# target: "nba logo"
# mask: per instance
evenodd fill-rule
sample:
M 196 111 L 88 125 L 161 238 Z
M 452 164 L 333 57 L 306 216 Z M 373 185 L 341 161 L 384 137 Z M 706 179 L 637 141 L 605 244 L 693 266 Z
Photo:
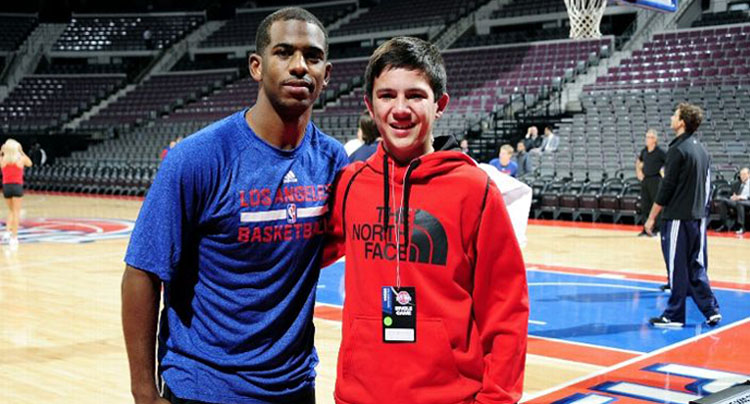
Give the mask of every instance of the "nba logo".
M 297 217 L 297 208 L 295 204 L 288 204 L 286 210 L 286 214 L 287 222 L 290 223 L 296 223 Z

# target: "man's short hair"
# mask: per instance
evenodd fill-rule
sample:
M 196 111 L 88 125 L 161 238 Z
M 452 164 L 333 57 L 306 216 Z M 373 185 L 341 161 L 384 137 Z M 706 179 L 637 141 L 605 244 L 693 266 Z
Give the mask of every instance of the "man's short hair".
M 360 115 L 358 126 L 362 133 L 362 139 L 365 144 L 370 144 L 377 140 L 381 136 L 374 121 L 371 117 L 368 112 L 365 112 Z
M 505 144 L 500 147 L 500 151 L 504 151 L 512 155 L 514 151 L 513 147 L 512 146 L 508 144 Z
M 698 106 L 688 103 L 680 103 L 677 108 L 679 112 L 679 118 L 685 122 L 685 128 L 686 132 L 690 133 L 694 133 L 698 128 L 702 122 L 703 118 L 703 113 L 702 109 Z
M 324 35 L 325 41 L 325 50 L 326 56 L 328 52 L 328 35 L 324 26 L 318 18 L 307 10 L 297 7 L 286 7 L 276 11 L 264 18 L 257 28 L 255 42 L 257 54 L 262 54 L 271 41 L 270 29 L 274 22 L 279 21 L 287 21 L 292 20 L 303 21 L 309 23 L 314 24 L 320 28 Z
M 745 172 L 749 174 L 750 174 L 750 167 L 743 167 L 740 169 L 740 173 L 744 171 Z
M 375 80 L 385 69 L 402 69 L 420 71 L 426 78 L 433 92 L 436 103 L 446 91 L 447 77 L 443 59 L 437 47 L 430 43 L 418 38 L 401 36 L 393 38 L 380 45 L 371 56 L 365 72 L 366 96 L 371 99 Z
M 656 138 L 658 141 L 658 132 L 657 130 L 653 128 L 649 128 L 646 132 L 646 135 L 653 134 Z

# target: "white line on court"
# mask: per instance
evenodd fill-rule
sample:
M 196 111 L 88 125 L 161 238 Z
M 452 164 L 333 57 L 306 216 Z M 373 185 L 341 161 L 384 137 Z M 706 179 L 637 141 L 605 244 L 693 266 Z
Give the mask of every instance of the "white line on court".
M 750 322 L 750 317 L 717 329 L 713 330 L 703 334 L 695 336 L 666 347 L 641 355 L 604 369 L 589 375 L 583 376 L 542 391 L 523 398 L 521 402 L 525 402 L 576 384 L 624 367 L 636 362 L 641 361 L 679 347 L 716 334 L 736 327 L 744 324 Z

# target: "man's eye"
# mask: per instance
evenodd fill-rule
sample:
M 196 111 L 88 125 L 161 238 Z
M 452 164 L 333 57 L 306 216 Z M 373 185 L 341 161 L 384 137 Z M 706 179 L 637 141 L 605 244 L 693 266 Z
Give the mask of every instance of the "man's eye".
M 420 94 L 411 94 L 406 98 L 413 99 L 422 99 L 427 98 L 424 95 Z

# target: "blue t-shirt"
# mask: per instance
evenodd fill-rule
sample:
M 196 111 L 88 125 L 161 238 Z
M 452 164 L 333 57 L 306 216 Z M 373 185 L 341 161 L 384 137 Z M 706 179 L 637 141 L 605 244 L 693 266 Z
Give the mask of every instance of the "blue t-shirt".
M 513 177 L 517 177 L 518 166 L 516 162 L 511 160 L 508 164 L 504 166 L 500 163 L 499 158 L 495 158 L 490 160 L 489 164 L 494 166 L 500 171 Z
M 260 403 L 290 401 L 312 391 L 318 358 L 313 345 L 314 329 L 312 320 L 325 221 L 326 203 L 335 174 L 349 162 L 343 146 L 309 123 L 302 143 L 294 150 L 281 150 L 260 139 L 249 127 L 240 111 L 188 137 L 170 152 L 163 162 L 139 214 L 125 258 L 127 265 L 153 273 L 163 280 L 165 305 L 159 331 L 159 370 L 167 385 L 180 398 L 219 403 Z

